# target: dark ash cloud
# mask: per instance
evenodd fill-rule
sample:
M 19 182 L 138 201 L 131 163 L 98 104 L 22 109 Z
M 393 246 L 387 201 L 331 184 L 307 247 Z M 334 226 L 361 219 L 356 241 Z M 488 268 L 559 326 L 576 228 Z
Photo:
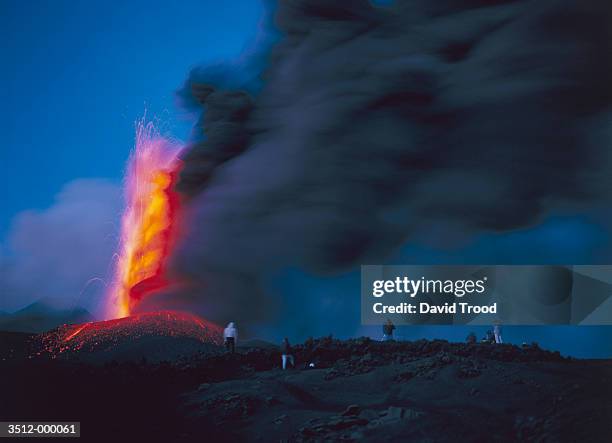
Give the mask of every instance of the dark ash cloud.
M 274 20 L 282 36 L 265 61 L 262 89 L 252 92 L 247 86 L 207 83 L 206 74 L 189 83 L 194 99 L 203 106 L 202 131 L 207 135 L 187 152 L 179 189 L 189 197 L 186 240 L 177 255 L 175 266 L 217 288 L 213 295 L 204 288 L 200 293 L 217 299 L 216 317 L 224 319 L 241 309 L 238 320 L 257 319 L 261 300 L 256 283 L 284 267 L 293 266 L 328 274 L 366 262 L 381 262 L 402 244 L 416 242 L 429 226 L 444 224 L 449 231 L 464 235 L 480 232 L 498 232 L 532 225 L 554 209 L 569 210 L 609 200 L 608 150 L 610 143 L 609 118 L 612 100 L 612 62 L 611 7 L 608 1 L 506 1 L 486 2 L 479 0 L 397 1 L 390 7 L 375 7 L 367 1 L 331 2 L 320 0 L 293 0 L 280 3 Z M 248 276 L 241 295 L 214 280 L 215 276 Z M 234 300 L 242 300 L 248 308 L 238 307 Z

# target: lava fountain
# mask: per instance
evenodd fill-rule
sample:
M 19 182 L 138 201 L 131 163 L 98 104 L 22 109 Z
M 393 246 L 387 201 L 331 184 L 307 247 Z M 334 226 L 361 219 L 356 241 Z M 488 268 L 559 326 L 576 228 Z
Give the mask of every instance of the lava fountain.
M 138 303 L 146 296 L 167 287 L 171 283 L 166 272 L 167 260 L 176 239 L 176 220 L 179 209 L 179 198 L 173 188 L 180 165 L 178 157 L 181 146 L 161 136 L 155 125 L 143 119 L 136 124 L 135 148 L 129 161 L 125 180 L 126 208 L 122 219 L 120 245 L 114 282 L 108 296 L 108 304 L 105 316 L 109 318 L 121 318 L 130 315 Z
M 177 239 L 177 221 L 179 217 L 180 199 L 173 187 L 181 165 L 178 155 L 182 146 L 161 136 L 155 125 L 142 119 L 136 125 L 135 148 L 129 160 L 125 180 L 126 208 L 121 221 L 121 234 L 114 279 L 107 297 L 105 313 L 106 321 L 92 322 L 79 325 L 64 325 L 40 335 L 41 351 L 52 355 L 102 351 L 106 352 L 136 341 L 157 337 L 194 339 L 201 342 L 217 345 L 221 344 L 221 328 L 190 313 L 166 311 L 135 313 L 136 306 L 148 296 L 177 283 L 176 278 L 170 277 L 167 267 L 169 257 Z

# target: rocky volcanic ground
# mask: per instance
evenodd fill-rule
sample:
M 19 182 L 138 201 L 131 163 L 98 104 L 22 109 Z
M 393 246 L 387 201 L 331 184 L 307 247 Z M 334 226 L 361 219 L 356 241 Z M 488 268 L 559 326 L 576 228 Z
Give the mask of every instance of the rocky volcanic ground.
M 533 345 L 521 348 L 512 345 L 466 344 L 431 341 L 377 343 L 365 338 L 340 342 L 330 337 L 308 341 L 294 348 L 298 368 L 285 371 L 279 370 L 280 356 L 277 348 L 260 346 L 243 348 L 234 356 L 217 349 L 180 345 L 180 338 L 169 338 L 162 348 L 174 344 L 190 350 L 188 355 L 165 362 L 115 360 L 91 364 L 77 355 L 54 358 L 44 355 L 32 357 L 38 342 L 35 336 L 5 333 L 1 336 L 0 419 L 81 420 L 83 441 L 355 441 L 483 442 L 498 441 L 608 441 L 612 431 L 612 362 L 567 359 Z M 141 352 L 154 346 L 159 357 L 160 341 L 133 343 Z

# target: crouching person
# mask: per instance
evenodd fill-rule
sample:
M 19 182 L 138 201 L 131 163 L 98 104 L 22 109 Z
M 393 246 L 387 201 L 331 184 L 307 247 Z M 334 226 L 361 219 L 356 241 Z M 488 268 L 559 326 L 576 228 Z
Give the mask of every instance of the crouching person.
M 237 330 L 235 326 L 234 322 L 230 322 L 224 330 L 224 342 L 227 350 L 234 354 L 237 339 Z
M 295 367 L 295 362 L 294 357 L 292 354 L 292 349 L 287 337 L 285 337 L 282 343 L 281 348 L 282 369 L 285 370 L 286 368 L 287 361 L 288 359 L 292 367 Z

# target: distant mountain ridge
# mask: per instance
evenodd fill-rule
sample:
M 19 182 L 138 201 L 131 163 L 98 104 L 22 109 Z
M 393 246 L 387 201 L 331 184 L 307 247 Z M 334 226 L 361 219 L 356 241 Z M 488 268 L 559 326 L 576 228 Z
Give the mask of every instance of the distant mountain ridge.
M 93 321 L 94 317 L 86 309 L 79 307 L 73 309 L 56 307 L 46 299 L 41 299 L 13 313 L 9 313 L 0 311 L 0 330 L 4 331 L 37 333 L 47 331 L 63 324 L 81 323 Z

